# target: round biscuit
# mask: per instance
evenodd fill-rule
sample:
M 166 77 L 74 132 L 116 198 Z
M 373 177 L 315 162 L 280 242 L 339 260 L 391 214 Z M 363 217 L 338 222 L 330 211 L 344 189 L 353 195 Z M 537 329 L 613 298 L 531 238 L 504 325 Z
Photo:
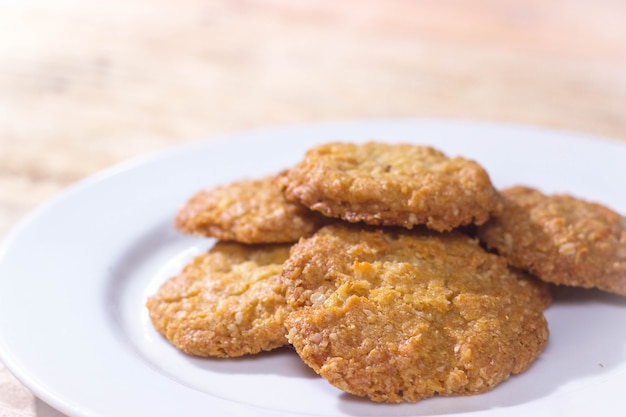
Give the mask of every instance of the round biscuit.
M 181 232 L 250 244 L 267 243 L 285 243 L 297 241 L 300 237 L 310 235 L 326 221 L 320 214 L 311 211 L 299 204 L 287 201 L 282 193 L 279 181 L 280 174 L 259 179 L 246 179 L 198 192 L 179 209 L 174 224 Z
M 548 329 L 543 310 L 551 301 L 548 285 L 508 267 L 505 259 L 483 250 L 475 240 L 456 232 L 441 234 L 414 230 L 362 229 L 337 224 L 320 229 L 317 233 L 294 246 L 283 270 L 287 301 L 293 309 L 287 318 L 288 339 L 305 363 L 335 386 L 347 392 L 379 402 L 413 402 L 436 395 L 448 396 L 480 393 L 491 389 L 511 375 L 524 371 L 541 352 L 548 339 Z
M 147 300 L 147 308 L 154 327 L 176 347 L 188 354 L 206 357 L 235 357 L 270 350 L 286 344 L 284 321 L 288 311 L 280 279 L 283 262 L 287 259 L 290 246 L 285 244 L 250 246 L 232 242 L 219 242 L 206 253 L 195 257 L 179 274 L 165 282 L 154 295 Z
M 362 144 L 340 143 L 330 143 L 310 149 L 301 162 L 287 172 L 285 183 L 285 194 L 288 200 L 298 202 L 327 216 L 341 218 L 350 222 L 364 222 L 371 225 L 393 225 L 411 228 L 418 224 L 424 224 L 433 230 L 446 231 L 461 225 L 484 223 L 492 213 L 499 210 L 499 198 L 486 171 L 476 162 L 458 157 L 450 158 L 432 147 L 407 144 L 390 144 L 374 142 L 369 142 Z
M 495 217 L 478 229 L 478 236 L 490 248 L 494 249 L 507 258 L 512 265 L 527 270 L 541 279 L 551 283 L 588 288 L 594 287 L 609 292 L 626 295 L 626 218 L 606 207 L 597 203 L 590 202 L 565 194 L 547 195 L 533 188 L 522 186 L 514 186 L 501 191 L 505 210 L 500 216 Z

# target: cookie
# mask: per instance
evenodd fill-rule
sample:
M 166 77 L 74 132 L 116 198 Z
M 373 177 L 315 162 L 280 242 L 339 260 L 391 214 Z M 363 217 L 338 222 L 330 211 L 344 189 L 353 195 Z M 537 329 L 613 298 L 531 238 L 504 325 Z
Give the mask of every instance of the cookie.
M 296 203 L 289 202 L 285 199 L 278 181 L 280 174 L 259 179 L 246 179 L 198 192 L 178 211 L 175 221 L 176 228 L 185 233 L 250 244 L 265 243 L 284 243 L 297 241 L 300 237 L 309 235 L 319 228 L 325 221 L 324 217 Z
M 502 191 L 505 210 L 501 215 L 492 219 L 478 229 L 478 236 L 489 247 L 507 257 L 512 265 L 525 269 L 543 280 L 557 284 L 598 289 L 626 296 L 626 218 L 604 206 L 564 194 L 547 195 L 533 188 L 517 186 Z
M 231 242 L 219 242 L 206 253 L 196 257 L 176 276 L 165 282 L 156 293 L 148 299 L 147 306 L 153 326 L 174 345 L 185 353 L 206 357 L 234 357 L 271 350 L 286 344 L 284 322 L 288 310 L 281 285 L 280 278 L 283 262 L 288 258 L 290 244 L 249 246 Z
M 369 142 L 364 144 L 330 143 L 310 149 L 299 164 L 288 171 L 285 183 L 285 194 L 288 200 L 298 202 L 327 216 L 341 218 L 350 222 L 364 222 L 371 225 L 392 225 L 410 228 L 421 223 L 437 231 L 447 231 L 458 226 L 470 224 L 483 224 L 499 207 L 499 198 L 486 171 L 476 162 L 458 157 L 450 158 L 432 147 L 406 144 L 390 144 Z
M 335 386 L 347 392 L 379 402 L 413 402 L 436 395 L 446 396 L 475 394 L 489 390 L 511 375 L 524 371 L 540 353 L 548 340 L 548 330 L 543 311 L 551 299 L 547 284 L 509 268 L 505 259 L 482 249 L 476 240 L 457 232 L 443 234 L 398 228 L 388 229 L 360 229 L 343 223 L 324 227 L 311 237 L 296 244 L 284 266 L 282 278 L 285 282 L 287 302 L 293 310 L 286 319 L 289 340 L 305 363 Z

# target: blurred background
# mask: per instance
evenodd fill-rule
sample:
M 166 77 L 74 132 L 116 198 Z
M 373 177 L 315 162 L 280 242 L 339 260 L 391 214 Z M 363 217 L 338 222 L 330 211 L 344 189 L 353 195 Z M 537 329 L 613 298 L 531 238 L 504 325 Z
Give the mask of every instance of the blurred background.
M 223 134 L 262 127 L 335 120 L 408 117 L 444 118 L 515 123 L 567 130 L 626 141 L 626 1 L 620 0 L 370 0 L 366 1 L 260 0 L 0 0 L 0 239 L 31 209 L 73 182 L 120 161 L 187 142 L 211 139 Z M 0 417 L 48 417 L 61 415 L 35 398 L 0 365 Z

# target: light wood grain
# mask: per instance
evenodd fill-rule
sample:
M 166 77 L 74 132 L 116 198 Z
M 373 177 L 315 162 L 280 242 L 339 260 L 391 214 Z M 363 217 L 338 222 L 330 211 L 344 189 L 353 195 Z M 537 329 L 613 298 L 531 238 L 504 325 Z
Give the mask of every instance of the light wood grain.
M 70 0 L 0 0 L 0 239 L 30 210 L 72 183 L 114 163 L 171 146 L 251 128 L 326 120 L 407 117 L 443 117 L 528 124 L 605 136 L 626 141 L 626 2 L 615 0 L 472 0 L 390 0 L 325 2 L 309 0 L 113 0 L 106 2 Z M 35 398 L 5 370 L 0 367 L 0 417 L 60 415 Z

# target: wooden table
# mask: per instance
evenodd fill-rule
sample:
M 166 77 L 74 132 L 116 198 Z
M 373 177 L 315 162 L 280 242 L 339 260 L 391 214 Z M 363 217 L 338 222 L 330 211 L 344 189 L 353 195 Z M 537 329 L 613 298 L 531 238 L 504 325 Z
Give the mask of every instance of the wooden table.
M 253 128 L 316 121 L 404 117 L 438 117 L 519 123 L 600 135 L 626 141 L 626 2 L 611 0 L 474 0 L 388 0 L 325 2 L 309 0 L 113 0 L 106 2 L 74 0 L 0 1 L 0 239 L 31 209 L 75 181 L 122 160 L 180 144 Z M 31 395 L 0 363 L 0 417 L 49 417 L 62 415 Z

